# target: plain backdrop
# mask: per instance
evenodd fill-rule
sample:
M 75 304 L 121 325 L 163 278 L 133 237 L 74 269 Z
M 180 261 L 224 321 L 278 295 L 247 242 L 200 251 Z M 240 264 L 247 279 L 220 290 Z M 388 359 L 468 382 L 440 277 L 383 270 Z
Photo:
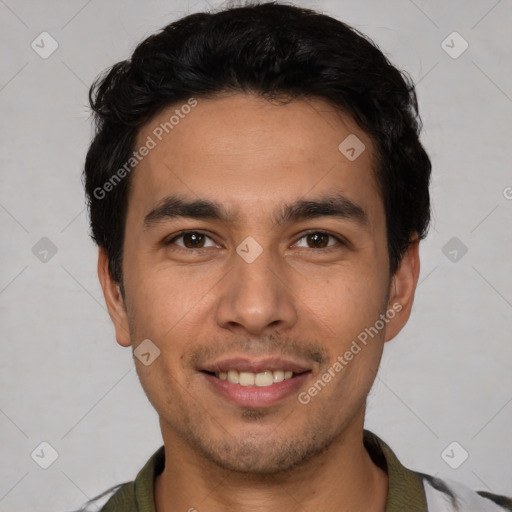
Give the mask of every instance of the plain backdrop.
M 0 173 L 0 259 L 1 370 L 0 377 L 0 512 L 61 511 L 75 508 L 111 485 L 133 479 L 151 454 L 162 444 L 157 415 L 147 400 L 137 378 L 131 352 L 117 345 L 96 275 L 97 250 L 90 239 L 80 174 L 92 131 L 87 103 L 88 86 L 103 69 L 129 56 L 138 42 L 163 26 L 188 13 L 220 6 L 219 2 L 167 0 L 136 1 L 66 0 L 0 0 Z M 433 163 L 433 227 L 421 247 L 421 274 L 411 319 L 401 334 L 386 346 L 379 375 L 369 397 L 366 426 L 388 443 L 407 467 L 461 482 L 475 489 L 512 495 L 512 239 L 510 226 L 512 218 L 512 54 L 512 3 L 508 0 L 453 0 L 333 1 L 296 2 L 335 16 L 369 35 L 397 66 L 408 71 L 416 84 L 424 127 L 422 139 Z M 57 458 L 47 470 L 40 467 L 43 452 L 49 462 L 54 449 Z M 47 59 L 39 54 L 52 48 L 44 31 L 59 45 Z M 453 463 L 469 456 L 456 470 L 446 462 L 446 447 Z

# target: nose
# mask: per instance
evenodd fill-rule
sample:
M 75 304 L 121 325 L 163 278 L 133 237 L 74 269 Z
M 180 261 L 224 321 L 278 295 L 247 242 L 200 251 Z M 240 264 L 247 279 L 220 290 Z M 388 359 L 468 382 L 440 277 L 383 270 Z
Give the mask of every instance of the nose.
M 287 284 L 291 280 L 286 276 L 291 270 L 282 263 L 274 260 L 270 250 L 265 250 L 251 263 L 236 255 L 234 259 L 234 267 L 222 281 L 220 297 L 216 309 L 216 319 L 219 326 L 241 334 L 248 334 L 256 336 L 262 336 L 274 330 L 285 330 L 293 326 L 297 321 L 298 316 L 293 292 Z

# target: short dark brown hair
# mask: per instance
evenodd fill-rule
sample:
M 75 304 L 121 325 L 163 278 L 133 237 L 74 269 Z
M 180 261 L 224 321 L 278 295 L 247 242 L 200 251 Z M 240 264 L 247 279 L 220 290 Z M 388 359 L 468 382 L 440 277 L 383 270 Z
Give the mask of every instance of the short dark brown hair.
M 348 113 L 370 137 L 377 149 L 376 177 L 384 203 L 391 276 L 395 272 L 405 251 L 415 235 L 421 240 L 426 236 L 430 219 L 430 202 L 429 189 L 431 162 L 419 139 L 422 126 L 413 82 L 406 73 L 395 68 L 372 41 L 347 24 L 309 9 L 271 2 L 227 8 L 213 13 L 196 13 L 173 22 L 139 44 L 130 59 L 115 64 L 90 87 L 89 98 L 94 115 L 96 131 L 86 157 L 84 175 L 93 240 L 107 251 L 111 276 L 122 286 L 122 257 L 130 174 L 117 181 L 105 193 L 104 184 L 111 182 L 133 154 L 136 137 L 140 128 L 165 107 L 191 98 L 212 97 L 223 92 L 255 92 L 265 98 L 317 98 L 325 100 L 344 113 Z

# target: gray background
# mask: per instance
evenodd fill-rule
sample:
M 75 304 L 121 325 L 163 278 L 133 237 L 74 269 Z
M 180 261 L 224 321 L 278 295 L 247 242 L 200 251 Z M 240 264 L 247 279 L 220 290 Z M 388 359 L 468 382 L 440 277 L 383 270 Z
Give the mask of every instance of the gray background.
M 0 512 L 69 510 L 114 484 L 131 479 L 162 441 L 156 416 L 138 382 L 130 350 L 116 345 L 96 274 L 96 248 L 90 242 L 80 175 L 91 132 L 87 101 L 88 86 L 101 70 L 128 56 L 140 40 L 180 16 L 209 7 L 205 1 L 0 0 L 1 107 L 0 274 L 1 353 L 0 402 L 1 461 L 0 466 Z M 381 370 L 369 398 L 366 427 L 378 434 L 392 447 L 405 465 L 440 477 L 458 480 L 473 488 L 512 495 L 512 261 L 512 214 L 511 131 L 512 99 L 511 48 L 512 4 L 510 0 L 446 1 L 395 0 L 386 2 L 353 0 L 337 1 L 302 2 L 348 22 L 374 39 L 396 65 L 408 71 L 416 83 L 425 130 L 422 138 L 433 163 L 433 228 L 421 248 L 422 268 L 412 317 L 403 332 L 385 347 Z M 45 60 L 30 47 L 43 30 L 49 32 L 60 47 Z M 440 44 L 455 30 L 470 44 L 459 58 L 450 57 Z M 58 459 L 45 471 L 30 456 L 46 440 L 58 453 Z M 440 454 L 455 440 L 461 446 L 448 451 L 450 463 L 460 462 L 465 448 L 470 457 L 454 470 Z M 58 249 L 54 255 L 37 244 L 45 236 Z M 49 451 L 39 448 L 39 463 L 49 462 Z M 453 53 L 461 48 L 460 41 L 447 39 Z M 462 257 L 461 242 L 469 250 Z

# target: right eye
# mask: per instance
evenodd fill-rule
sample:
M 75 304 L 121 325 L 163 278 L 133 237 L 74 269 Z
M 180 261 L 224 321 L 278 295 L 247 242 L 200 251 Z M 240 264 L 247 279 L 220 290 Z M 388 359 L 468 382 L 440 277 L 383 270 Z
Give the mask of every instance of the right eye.
M 208 248 L 204 246 L 205 239 L 209 239 L 213 241 L 210 237 L 203 232 L 199 231 L 187 230 L 189 231 L 183 231 L 164 242 L 166 246 L 173 245 L 178 239 L 183 239 L 183 244 L 175 244 L 179 246 L 186 250 L 201 249 Z M 213 248 L 217 244 L 213 243 Z

